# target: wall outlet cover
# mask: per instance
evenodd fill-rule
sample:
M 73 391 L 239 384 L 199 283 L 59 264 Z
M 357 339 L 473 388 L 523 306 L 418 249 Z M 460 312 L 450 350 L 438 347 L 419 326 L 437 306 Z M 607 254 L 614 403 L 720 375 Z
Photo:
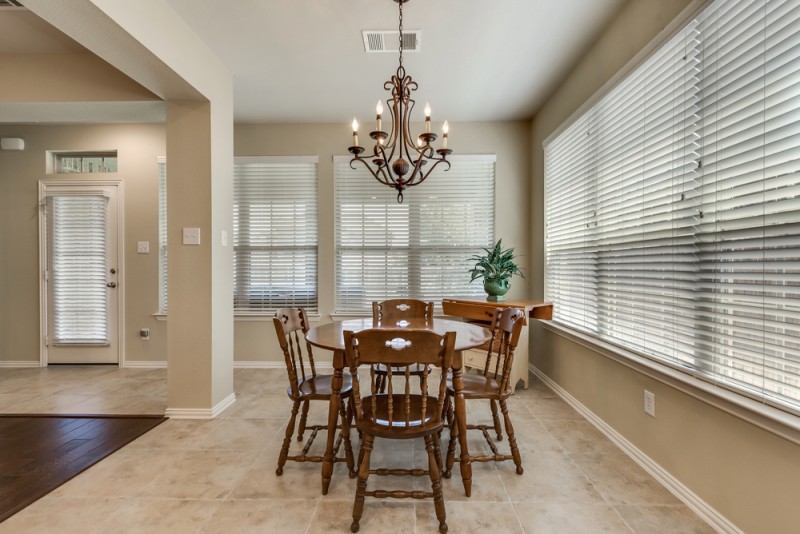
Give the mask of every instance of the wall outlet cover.
M 652 416 L 650 417 L 655 417 L 655 394 L 647 390 L 644 390 L 644 410 L 646 414 Z
M 200 245 L 200 228 L 183 228 L 183 245 Z

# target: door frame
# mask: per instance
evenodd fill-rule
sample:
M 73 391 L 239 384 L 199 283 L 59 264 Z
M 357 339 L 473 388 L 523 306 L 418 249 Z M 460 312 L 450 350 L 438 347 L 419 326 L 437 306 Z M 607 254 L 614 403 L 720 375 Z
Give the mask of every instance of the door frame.
M 99 180 L 84 178 L 47 178 L 39 180 L 38 193 L 39 245 L 39 271 L 40 333 L 39 339 L 40 351 L 40 367 L 46 367 L 48 363 L 48 348 L 45 342 L 48 331 L 48 297 L 45 276 L 47 268 L 47 231 L 45 218 L 46 190 L 48 186 L 89 187 L 115 187 L 117 192 L 117 235 L 113 236 L 117 242 L 118 289 L 117 306 L 117 346 L 118 360 L 117 365 L 121 368 L 125 366 L 125 332 L 124 328 L 125 276 L 124 251 L 124 182 L 120 179 L 109 179 Z

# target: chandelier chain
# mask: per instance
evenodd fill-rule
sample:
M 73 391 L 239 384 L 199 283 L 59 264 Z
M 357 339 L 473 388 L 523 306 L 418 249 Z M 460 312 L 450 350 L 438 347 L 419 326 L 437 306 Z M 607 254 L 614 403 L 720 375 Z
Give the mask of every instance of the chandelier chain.
M 399 4 L 399 64 L 402 68 L 403 60 L 403 18 L 402 7 L 403 3 L 402 0 Z

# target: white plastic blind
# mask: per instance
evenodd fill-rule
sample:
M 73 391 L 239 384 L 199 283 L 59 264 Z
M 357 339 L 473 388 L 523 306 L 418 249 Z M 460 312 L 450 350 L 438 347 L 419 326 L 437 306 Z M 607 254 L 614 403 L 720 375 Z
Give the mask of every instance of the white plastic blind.
M 577 120 L 545 147 L 547 254 L 546 297 L 554 301 L 556 320 L 779 407 L 800 411 L 800 173 L 800 3 L 796 0 L 752 0 L 736 2 L 715 1 Z
M 158 284 L 159 290 L 159 309 L 160 313 L 167 313 L 167 219 L 167 163 L 165 157 L 159 157 L 157 161 L 158 169 L 158 215 L 159 247 L 158 268 L 159 280 Z
M 317 157 L 263 157 L 259 158 L 235 158 L 234 174 L 234 308 L 237 313 L 270 313 L 282 307 L 303 307 L 310 312 L 318 311 L 317 267 Z
M 395 191 L 377 182 L 361 164 L 350 168 L 350 156 L 334 157 L 336 278 L 335 311 L 344 314 L 370 314 L 372 301 L 394 298 L 413 298 L 435 302 L 439 307 L 443 297 L 480 296 L 485 294 L 479 282 L 470 284 L 468 270 L 472 265 L 466 259 L 494 243 L 494 204 L 495 156 L 452 156 L 452 168 L 448 171 L 438 169 L 423 183 L 405 191 L 403 204 L 397 204 Z
M 108 343 L 108 291 L 106 287 L 108 269 L 106 253 L 108 239 L 107 208 L 108 199 L 101 194 L 93 195 L 68 195 L 48 196 L 47 201 L 50 248 L 49 282 L 51 283 L 54 343 L 99 344 Z

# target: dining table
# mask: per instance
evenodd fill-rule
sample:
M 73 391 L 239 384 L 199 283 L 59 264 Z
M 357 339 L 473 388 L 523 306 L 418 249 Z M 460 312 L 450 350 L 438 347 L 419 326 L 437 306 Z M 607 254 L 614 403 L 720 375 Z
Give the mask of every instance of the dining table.
M 456 332 L 455 351 L 451 370 L 454 393 L 454 408 L 460 448 L 460 471 L 466 495 L 471 496 L 472 469 L 467 444 L 466 407 L 463 392 L 461 351 L 481 346 L 491 338 L 491 332 L 482 326 L 451 319 L 437 318 L 404 320 L 386 323 L 370 318 L 363 318 L 325 323 L 309 329 L 306 335 L 307 342 L 316 347 L 333 351 L 333 376 L 331 384 L 332 391 L 329 409 L 326 446 L 322 464 L 322 494 L 327 495 L 334 468 L 334 447 L 340 400 L 339 394 L 341 390 L 345 365 L 345 349 L 343 332 L 347 331 L 356 332 L 372 328 L 394 329 L 427 330 L 442 335 L 448 332 Z

